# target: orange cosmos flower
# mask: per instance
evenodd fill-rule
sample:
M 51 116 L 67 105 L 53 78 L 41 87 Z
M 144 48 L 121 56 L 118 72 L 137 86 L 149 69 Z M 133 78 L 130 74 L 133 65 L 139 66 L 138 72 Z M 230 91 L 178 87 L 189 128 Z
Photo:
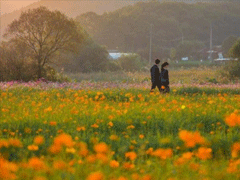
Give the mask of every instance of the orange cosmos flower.
M 106 155 L 106 154 L 101 153 L 97 153 L 96 155 L 96 159 L 100 160 L 102 163 L 107 164 L 109 160 L 109 159 Z
M 234 113 L 230 114 L 230 115 L 226 117 L 225 121 L 228 126 L 233 127 L 238 125 L 239 127 L 240 123 L 240 115 L 235 114 L 237 113 Z
M 100 153 L 107 153 L 108 151 L 109 150 L 107 145 L 105 144 L 107 143 L 102 142 L 100 143 L 99 143 L 95 145 L 94 144 L 94 148 L 95 152 Z
M 151 154 L 154 156 L 158 157 L 162 159 L 166 159 L 172 157 L 173 153 L 173 150 L 169 148 L 168 149 L 164 149 L 160 148 L 156 150 Z
M 239 150 L 240 152 L 240 143 L 238 142 L 237 142 L 233 144 L 231 150 L 232 148 L 232 150 L 231 154 L 233 158 L 236 158 L 238 155 Z
M 145 136 L 142 134 L 140 134 L 139 137 L 141 139 L 143 139 Z
M 96 160 L 96 156 L 94 155 L 89 155 L 86 159 L 88 163 L 94 163 Z
M 205 143 L 205 139 L 202 137 L 198 131 L 194 132 L 190 132 L 185 130 L 181 130 L 179 133 L 179 135 L 180 139 L 184 141 L 185 142 L 185 146 L 188 147 L 193 147 L 197 144 L 203 144 Z
M 179 165 L 183 164 L 187 162 L 192 158 L 193 154 L 192 152 L 185 152 L 187 153 L 183 153 L 182 156 L 177 159 L 174 163 L 174 165 Z
M 108 117 L 111 121 L 114 117 L 113 115 L 109 115 Z
M 143 180 L 153 180 L 152 176 L 147 174 L 143 176 L 142 179 Z
M 28 148 L 28 150 L 33 151 L 37 151 L 39 149 L 37 145 L 29 145 Z
M 234 173 L 239 172 L 240 159 L 239 159 L 235 161 L 230 161 L 229 165 L 227 169 L 227 172 L 230 173 Z
M 113 161 L 110 161 L 110 167 L 115 168 L 119 167 L 119 162 L 115 160 L 111 160 Z
M 56 121 L 52 121 L 48 123 L 52 126 L 56 126 L 57 124 L 57 122 Z
M 126 128 L 129 129 L 134 129 L 136 127 L 132 125 L 130 125 Z
M 118 140 L 119 137 L 116 135 L 111 135 L 109 138 L 109 139 L 114 141 Z
M 111 127 L 114 125 L 112 124 L 114 123 L 110 122 L 107 124 Z
M 190 160 L 192 158 L 193 154 L 192 152 L 185 152 L 187 153 L 183 153 L 182 156 L 185 160 L 186 159 Z
M 135 166 L 134 164 L 127 162 L 126 161 L 123 165 L 123 168 L 127 170 L 133 169 Z
M 29 159 L 28 164 L 29 167 L 34 169 L 35 170 L 41 170 L 46 169 L 46 166 L 44 162 L 40 159 L 36 157 L 32 157 L 34 158 Z
M 204 160 L 209 159 L 211 159 L 212 155 L 211 152 L 212 154 L 212 149 L 210 148 L 201 147 L 198 149 L 198 153 L 197 151 L 196 156 L 200 159 Z
M 140 180 L 140 178 L 139 174 L 135 173 L 134 172 L 131 176 L 132 180 Z
M 25 133 L 30 134 L 32 130 L 29 128 L 25 128 L 24 131 Z
M 104 174 L 101 172 L 94 172 L 90 174 L 87 178 L 87 180 L 103 180 L 104 178 Z
M 71 136 L 67 134 L 64 133 L 59 135 L 54 139 L 54 145 L 58 146 L 62 146 L 71 147 L 75 144 L 74 143 Z
M 53 145 L 49 147 L 49 151 L 53 154 L 57 154 L 57 153 L 61 152 L 62 148 L 61 146 L 57 145 Z
M 9 162 L 6 160 L 0 157 L 0 179 L 15 179 L 17 178 L 15 174 L 14 173 L 18 170 L 18 166 L 16 164 Z
M 153 148 L 149 148 L 146 152 L 146 154 L 151 155 L 152 155 L 153 151 Z
M 88 148 L 86 143 L 84 142 L 80 142 L 76 144 L 76 147 L 80 148 L 79 149 L 78 155 L 79 154 L 81 156 L 87 156 L 88 152 Z
M 125 157 L 130 159 L 132 161 L 136 159 L 137 155 L 136 153 L 132 151 L 133 152 L 127 152 L 125 153 Z
M 91 125 L 92 128 L 96 128 L 100 127 L 96 124 Z
M 44 113 L 52 111 L 52 107 L 50 105 L 48 108 L 44 109 Z
M 200 165 L 196 163 L 190 163 L 189 166 L 192 170 L 196 171 L 199 170 Z
M 8 140 L 9 145 L 15 147 L 22 147 L 23 146 L 21 141 L 18 139 L 12 139 L 12 138 Z
M 67 165 L 64 161 L 60 160 L 56 160 L 58 161 L 54 161 L 53 164 L 53 168 L 59 170 L 63 170 L 67 168 Z
M 42 136 L 36 136 L 34 139 L 34 144 L 40 145 L 44 143 L 44 137 Z
M 85 131 L 87 129 L 83 126 L 81 127 L 77 127 L 77 131 Z

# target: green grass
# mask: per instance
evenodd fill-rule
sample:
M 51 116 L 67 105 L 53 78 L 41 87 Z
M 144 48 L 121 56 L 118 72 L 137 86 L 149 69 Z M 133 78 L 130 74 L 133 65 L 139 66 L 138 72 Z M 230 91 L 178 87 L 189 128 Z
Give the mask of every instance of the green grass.
M 224 84 L 232 83 L 234 82 L 229 80 L 225 77 L 221 77 L 219 72 L 221 68 L 220 66 L 211 66 L 213 67 L 201 66 L 197 67 L 185 68 L 180 66 L 179 68 L 171 67 L 169 69 L 169 75 L 170 83 L 173 84 L 179 83 L 184 84 L 201 84 L 208 83 L 217 84 L 215 83 Z M 130 83 L 139 83 L 150 82 L 150 71 L 134 72 L 130 72 L 118 71 L 116 72 L 105 72 L 83 73 L 75 73 L 73 74 L 69 73 L 65 74 L 70 78 L 77 82 L 85 82 L 83 81 L 92 82 L 115 82 L 119 83 L 123 82 Z M 235 80 L 234 83 L 239 83 L 239 80 Z
M 0 122 L 0 139 L 17 138 L 23 142 L 23 147 L 19 148 L 0 148 L 0 153 L 9 153 L 5 157 L 19 166 L 19 170 L 16 174 L 20 177 L 25 176 L 27 180 L 36 177 L 39 173 L 20 166 L 20 163 L 26 162 L 32 157 L 44 157 L 44 162 L 50 167 L 55 159 L 60 159 L 66 162 L 73 160 L 78 161 L 79 159 L 83 160 L 84 164 L 80 164 L 76 163 L 74 166 L 75 172 L 59 171 L 49 168 L 50 174 L 45 171 L 39 174 L 50 179 L 58 179 L 61 177 L 68 179 L 72 179 L 76 178 L 85 179 L 91 172 L 100 171 L 105 174 L 106 180 L 112 176 L 117 177 L 124 176 L 131 179 L 131 175 L 135 172 L 141 175 L 149 174 L 155 179 L 167 179 L 171 177 L 178 179 L 200 179 L 206 177 L 215 179 L 221 177 L 224 179 L 237 179 L 237 176 L 226 172 L 231 155 L 231 148 L 234 143 L 239 141 L 239 127 L 229 127 L 225 122 L 226 115 L 229 115 L 240 108 L 239 101 L 239 90 L 222 89 L 220 90 L 207 88 L 179 88 L 174 92 L 164 95 L 156 93 L 150 95 L 148 90 L 135 89 L 123 90 L 125 89 L 105 90 L 97 91 L 93 90 L 89 91 L 66 89 L 52 89 L 45 91 L 32 88 L 16 88 L 0 92 L 1 107 Z M 76 154 L 69 154 L 65 152 L 55 155 L 51 154 L 47 149 L 54 143 L 54 138 L 62 132 L 67 133 L 73 138 L 78 137 L 79 141 L 87 143 L 90 153 L 94 153 L 94 145 L 93 140 L 100 142 L 105 142 L 115 153 L 111 158 L 117 160 L 122 167 L 125 162 L 129 162 L 125 157 L 126 152 L 133 151 L 137 153 L 137 159 L 133 162 L 136 167 L 132 170 L 125 170 L 119 167 L 113 170 L 107 165 L 103 165 L 97 162 L 92 164 L 87 162 L 87 159 Z M 205 138 L 208 143 L 206 146 L 212 149 L 212 158 L 206 161 L 193 157 L 190 164 L 175 166 L 174 163 L 184 152 L 196 152 L 200 145 L 190 148 L 184 146 L 184 142 L 179 137 L 180 130 L 197 131 Z M 157 149 L 160 148 L 171 148 L 174 156 L 166 160 L 160 160 L 145 154 L 145 151 L 149 148 Z M 39 146 L 39 150 L 35 151 L 28 150 L 28 145 L 32 144 L 34 138 L 38 135 L 42 135 L 45 139 L 45 143 Z M 200 165 L 199 170 L 193 170 L 189 167 L 192 162 Z M 112 135 L 117 135 L 119 140 L 115 141 L 109 138 Z M 78 131 L 76 127 L 85 127 L 85 131 Z M 93 124 L 98 124 L 97 128 L 92 127 Z M 56 122 L 56 125 L 51 125 L 51 122 Z M 112 127 L 109 126 L 109 122 L 113 123 Z M 141 169 L 146 171 L 141 174 Z M 144 135 L 143 139 L 138 135 Z M 128 127 L 135 127 L 132 129 Z

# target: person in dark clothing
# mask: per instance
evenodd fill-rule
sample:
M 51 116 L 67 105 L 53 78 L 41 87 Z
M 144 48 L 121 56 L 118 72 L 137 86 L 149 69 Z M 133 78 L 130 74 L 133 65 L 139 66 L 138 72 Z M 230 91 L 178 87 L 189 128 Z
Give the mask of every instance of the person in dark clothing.
M 168 62 L 164 62 L 161 66 L 161 71 L 160 75 L 161 83 L 161 89 L 160 91 L 164 93 L 166 93 L 170 92 L 169 81 L 168 71 L 167 69 L 169 65 L 169 64 Z
M 155 61 L 155 65 L 152 66 L 150 70 L 151 74 L 151 80 L 152 84 L 150 93 L 151 92 L 153 92 L 153 91 L 156 87 L 157 86 L 160 92 L 161 86 L 160 77 L 160 73 L 158 65 L 159 65 L 160 61 L 161 60 L 157 59 Z

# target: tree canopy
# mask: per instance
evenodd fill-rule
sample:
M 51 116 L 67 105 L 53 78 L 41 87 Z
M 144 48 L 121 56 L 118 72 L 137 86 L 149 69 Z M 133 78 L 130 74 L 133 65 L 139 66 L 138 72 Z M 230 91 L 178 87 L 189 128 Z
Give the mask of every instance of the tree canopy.
M 115 11 L 106 13 L 99 15 L 93 12 L 86 13 L 79 16 L 76 19 L 97 42 L 101 44 L 106 45 L 108 49 L 117 49 L 127 52 L 136 52 L 141 50 L 142 53 L 144 49 L 149 49 L 150 27 L 152 23 L 153 27 L 153 47 L 158 47 L 158 51 L 168 50 L 168 55 L 169 57 L 171 47 L 176 47 L 181 43 L 182 39 L 185 41 L 201 41 L 204 45 L 204 46 L 209 48 L 210 26 L 212 22 L 213 34 L 213 45 L 221 45 L 224 40 L 231 35 L 240 36 L 240 32 L 238 30 L 240 27 L 240 3 L 236 2 L 233 3 L 229 2 L 199 3 L 167 2 L 139 2 L 135 4 L 127 6 Z M 147 59 L 148 55 L 146 53 L 145 58 Z
M 78 43 L 84 42 L 83 36 L 79 27 L 73 19 L 68 19 L 65 15 L 58 11 L 51 11 L 42 6 L 35 9 L 31 9 L 25 12 L 23 12 L 18 20 L 14 20 L 8 27 L 7 31 L 6 36 L 10 36 L 14 39 L 21 42 L 23 46 L 26 46 L 32 52 L 36 65 L 38 68 L 37 73 L 39 79 L 42 75 L 43 67 L 47 64 L 53 60 L 53 56 L 59 51 L 73 51 Z

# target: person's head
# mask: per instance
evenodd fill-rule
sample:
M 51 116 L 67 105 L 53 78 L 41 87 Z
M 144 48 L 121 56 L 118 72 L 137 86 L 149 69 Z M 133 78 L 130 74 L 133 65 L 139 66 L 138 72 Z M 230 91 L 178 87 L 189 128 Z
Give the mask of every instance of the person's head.
M 169 63 L 168 62 L 164 62 L 161 66 L 161 69 L 166 69 L 168 67 Z
M 159 58 L 158 60 L 157 58 L 155 61 L 155 64 L 159 64 L 160 62 Z

